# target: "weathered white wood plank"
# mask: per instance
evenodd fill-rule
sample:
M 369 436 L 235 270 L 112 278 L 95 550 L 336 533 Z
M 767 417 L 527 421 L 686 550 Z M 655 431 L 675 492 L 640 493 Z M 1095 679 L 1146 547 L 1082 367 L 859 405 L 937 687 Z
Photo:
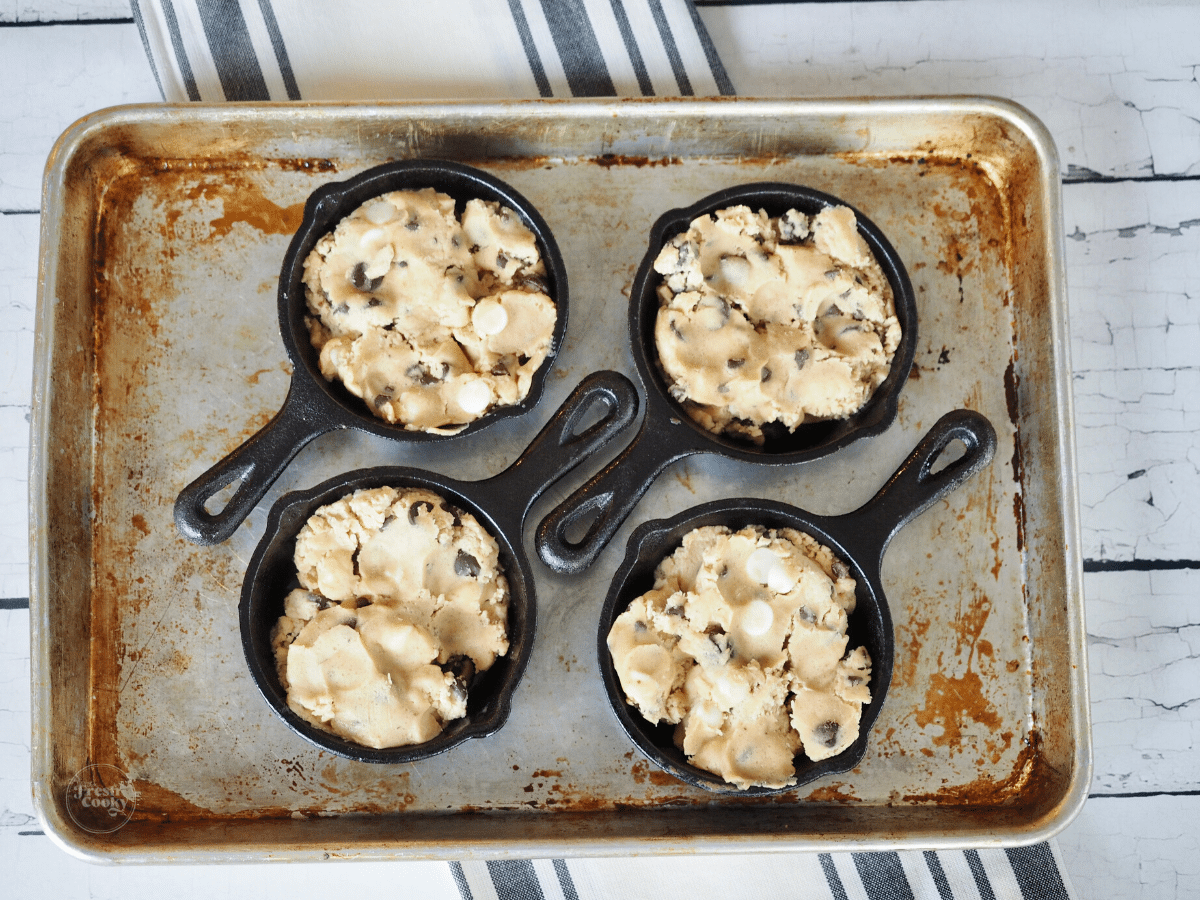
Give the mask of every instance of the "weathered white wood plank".
M 132 14 L 130 0 L 0 0 L 0 23 L 65 22 L 130 18 Z
M 28 597 L 28 517 L 27 484 L 30 400 L 32 379 L 39 215 L 0 215 L 0 384 L 0 598 Z
M 1154 791 L 1200 791 L 1200 768 L 1195 749 L 1200 743 L 1200 570 L 1169 570 L 1165 571 L 1088 573 L 1084 578 L 1095 760 L 1092 792 L 1109 794 Z
M 1079 816 L 1058 838 L 1059 846 L 1078 897 L 1110 900 L 1183 900 L 1200 896 L 1200 796 L 1158 796 L 1119 799 L 1093 798 L 1087 802 Z
M 1069 185 L 1063 188 L 1076 424 L 1084 556 L 1093 559 L 1197 559 L 1200 550 L 1200 181 Z
M 98 24 L 0 28 L 0 59 L 4 60 L 4 108 L 0 116 L 0 211 L 39 210 L 41 183 L 46 159 L 56 139 L 76 119 L 102 108 L 128 103 L 161 101 L 160 95 L 135 24 Z
M 1056 139 L 1064 172 L 1092 171 L 1106 175 L 1200 174 L 1200 83 L 1196 78 L 1195 36 L 1200 33 L 1200 5 L 1161 3 L 1035 2 L 981 3 L 970 0 L 932 0 L 928 2 L 822 3 L 701 8 L 700 14 L 740 95 L 815 97 L 981 94 L 1003 96 L 1024 104 L 1047 124 Z

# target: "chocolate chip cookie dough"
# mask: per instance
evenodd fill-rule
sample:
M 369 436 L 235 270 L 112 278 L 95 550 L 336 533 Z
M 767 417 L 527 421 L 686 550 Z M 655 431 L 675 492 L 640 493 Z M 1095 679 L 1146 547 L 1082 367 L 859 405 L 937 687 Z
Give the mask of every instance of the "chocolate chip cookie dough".
M 439 734 L 447 723 L 466 714 L 467 688 L 474 674 L 486 670 L 508 650 L 507 627 L 508 584 L 499 564 L 497 543 L 472 516 L 427 490 L 382 488 L 361 490 L 319 509 L 302 528 L 296 540 L 295 559 L 301 588 L 290 592 L 272 634 L 276 666 L 291 708 L 305 720 L 367 747 L 380 748 L 424 743 Z
M 862 706 L 870 701 L 871 658 L 863 647 L 848 650 L 847 623 L 855 605 L 855 583 L 844 563 L 807 534 L 794 530 L 747 527 L 735 532 L 720 526 L 705 526 L 686 534 L 679 549 L 657 567 L 654 589 L 634 600 L 612 625 L 607 641 L 626 698 L 650 723 L 676 723 L 674 741 L 694 765 L 744 789 L 752 786 L 783 787 L 795 782 L 794 756 L 801 750 L 815 762 L 841 753 L 857 739 Z
M 304 262 L 304 277 L 311 342 L 320 353 L 320 369 L 327 380 L 339 379 L 351 393 L 363 399 L 376 416 L 410 430 L 452 435 L 494 407 L 520 403 L 528 394 L 533 376 L 550 351 L 558 311 L 548 292 L 545 269 L 533 234 L 512 211 L 492 201 L 468 200 L 459 221 L 452 197 L 429 189 L 388 193 L 365 203 L 319 241 Z
M 653 266 L 663 277 L 655 334 L 658 359 L 672 394 L 705 429 L 763 443 L 763 427 L 774 422 L 792 432 L 805 421 L 844 418 L 860 410 L 887 375 L 901 336 L 890 284 L 858 230 L 854 212 L 846 207 L 829 207 L 811 217 L 792 209 L 776 219 L 741 205 L 698 218 L 662 248 Z

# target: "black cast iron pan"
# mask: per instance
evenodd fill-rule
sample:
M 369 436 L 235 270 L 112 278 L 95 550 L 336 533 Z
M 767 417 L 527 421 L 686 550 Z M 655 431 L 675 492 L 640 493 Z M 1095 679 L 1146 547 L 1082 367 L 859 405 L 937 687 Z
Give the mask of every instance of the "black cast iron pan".
M 599 663 L 606 690 L 620 724 L 637 747 L 653 762 L 687 784 L 725 795 L 750 796 L 778 793 L 827 775 L 851 770 L 863 759 L 870 731 L 884 702 L 893 667 L 894 637 L 890 614 L 881 581 L 882 560 L 888 544 L 898 530 L 989 463 L 995 451 L 996 434 L 986 418 L 971 410 L 956 410 L 939 420 L 875 497 L 854 512 L 833 517 L 815 515 L 777 501 L 747 498 L 722 500 L 701 505 L 669 519 L 645 522 L 632 533 L 624 562 L 615 575 L 601 613 L 598 636 Z M 735 531 L 749 525 L 800 530 L 817 539 L 848 565 L 857 583 L 855 611 L 849 617 L 849 648 L 865 646 L 872 659 L 871 702 L 863 708 L 859 739 L 842 753 L 815 763 L 800 753 L 795 759 L 796 785 L 786 788 L 740 788 L 690 764 L 673 742 L 674 725 L 649 723 L 625 699 L 606 641 L 613 623 L 631 601 L 653 587 L 656 566 L 679 547 L 684 535 L 696 528 L 721 524 Z M 966 452 L 937 471 L 932 470 L 941 455 L 956 441 L 961 441 Z
M 690 417 L 679 402 L 674 399 L 656 358 L 654 330 L 659 303 L 656 291 L 661 279 L 652 266 L 663 246 L 698 217 L 741 203 L 776 217 L 793 208 L 812 216 L 828 206 L 849 206 L 840 199 L 808 187 L 783 183 L 754 183 L 717 192 L 691 206 L 666 212 L 653 226 L 647 252 L 634 279 L 630 296 L 628 325 L 634 360 L 646 394 L 646 411 L 640 431 L 616 459 L 541 520 L 535 544 L 544 563 L 558 572 L 579 573 L 591 565 L 660 473 L 672 463 L 693 454 L 710 453 L 768 465 L 803 463 L 828 455 L 854 441 L 883 432 L 895 418 L 901 389 L 911 369 L 917 338 L 917 317 L 914 291 L 901 259 L 879 228 L 855 209 L 858 229 L 878 261 L 891 286 L 902 335 L 889 374 L 862 409 L 846 419 L 801 424 L 793 433 L 782 427 L 766 434 L 762 446 L 707 431 Z
M 293 365 L 292 381 L 282 408 L 260 431 L 186 487 L 177 498 L 174 511 L 176 526 L 182 535 L 196 544 L 216 544 L 230 537 L 302 447 L 321 434 L 334 430 L 350 428 L 404 441 L 438 441 L 474 433 L 505 417 L 524 414 L 539 401 L 545 378 L 565 334 L 568 306 L 566 268 L 550 229 L 536 209 L 513 188 L 486 172 L 455 162 L 436 160 L 407 160 L 374 167 L 346 181 L 327 184 L 316 190 L 306 202 L 303 220 L 284 257 L 278 289 L 278 320 L 284 347 Z M 534 377 L 527 397 L 519 404 L 495 408 L 453 436 L 408 430 L 374 416 L 365 403 L 337 382 L 327 382 L 320 372 L 318 352 L 312 347 L 306 322 L 307 309 L 303 283 L 303 262 L 318 241 L 365 201 L 394 190 L 418 190 L 429 186 L 454 198 L 458 215 L 471 198 L 495 201 L 513 210 L 535 236 L 545 267 L 549 294 L 557 307 L 557 319 L 549 354 Z M 216 495 L 234 484 L 237 490 L 218 513 L 205 508 Z
M 377 467 L 343 474 L 308 490 L 286 494 L 272 507 L 264 534 L 249 563 L 242 588 L 240 614 L 242 644 L 252 678 L 275 713 L 299 735 L 321 748 L 358 761 L 391 763 L 408 762 L 437 754 L 467 739 L 492 734 L 507 720 L 512 696 L 526 664 L 534 640 L 536 601 L 533 575 L 522 546 L 522 528 L 529 509 L 544 490 L 600 448 L 631 422 L 638 406 L 634 385 L 617 372 L 598 372 L 585 379 L 510 468 L 484 481 L 468 482 L 408 467 Z M 469 685 L 467 716 L 449 724 L 439 736 L 423 744 L 383 749 L 367 748 L 309 724 L 290 709 L 276 671 L 271 644 L 271 628 L 283 611 L 284 597 L 298 585 L 293 557 L 295 538 L 307 519 L 320 507 L 360 489 L 386 486 L 429 489 L 452 505 L 472 514 L 499 543 L 501 563 L 510 587 L 508 618 L 509 652 Z M 598 404 L 604 411 L 598 422 L 576 431 Z

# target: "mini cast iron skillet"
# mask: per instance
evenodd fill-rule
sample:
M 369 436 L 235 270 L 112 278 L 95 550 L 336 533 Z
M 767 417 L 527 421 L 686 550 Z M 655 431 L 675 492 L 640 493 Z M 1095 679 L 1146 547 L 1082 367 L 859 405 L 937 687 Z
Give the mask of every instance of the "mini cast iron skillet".
M 302 447 L 327 431 L 350 428 L 404 441 L 436 441 L 474 433 L 500 419 L 529 411 L 538 402 L 547 373 L 562 341 L 567 322 L 568 298 L 566 270 L 559 249 L 544 219 L 520 193 L 486 172 L 454 162 L 434 160 L 409 160 L 374 167 L 346 181 L 324 185 L 308 197 L 302 223 L 284 256 L 278 290 L 278 319 L 284 347 L 295 369 L 283 407 L 261 430 L 185 488 L 177 498 L 174 515 L 179 533 L 196 544 L 216 544 L 230 537 Z M 529 393 L 522 403 L 493 409 L 453 436 L 410 431 L 375 416 L 361 399 L 348 392 L 340 382 L 327 382 L 320 372 L 318 351 L 312 346 L 306 322 L 307 309 L 303 281 L 303 264 L 311 249 L 344 218 L 369 199 L 396 190 L 418 190 L 429 186 L 454 198 L 459 216 L 469 199 L 494 200 L 514 211 L 535 236 L 545 267 L 549 293 L 557 308 L 557 319 L 548 356 L 534 376 Z M 241 481 L 221 512 L 209 512 L 205 506 L 217 493 Z
M 507 470 L 484 481 L 467 482 L 417 469 L 401 467 L 377 467 L 344 474 L 308 490 L 286 494 L 271 509 L 264 536 L 249 562 L 242 589 L 240 612 L 242 644 L 252 678 L 275 713 L 300 736 L 323 749 L 361 762 L 406 763 L 440 753 L 467 739 L 489 735 L 502 726 L 508 716 L 512 695 L 525 667 L 534 640 L 536 605 L 534 578 L 522 547 L 522 527 L 529 509 L 545 489 L 595 452 L 632 421 L 638 403 L 634 386 L 618 372 L 600 372 L 587 377 L 523 453 Z M 442 734 L 423 744 L 383 749 L 364 747 L 307 723 L 290 709 L 276 672 L 270 631 L 283 610 L 285 596 L 299 585 L 293 558 L 296 535 L 311 515 L 320 507 L 360 489 L 380 487 L 423 488 L 436 492 L 452 506 L 471 513 L 498 542 L 502 568 L 509 582 L 508 653 L 469 684 L 467 716 L 448 724 Z M 603 418 L 576 434 L 576 430 L 596 404 L 604 405 Z
M 828 455 L 856 440 L 883 432 L 895 418 L 901 389 L 912 366 L 917 336 L 915 295 L 903 263 L 884 235 L 870 220 L 855 210 L 859 233 L 865 239 L 891 286 L 902 336 L 888 376 L 860 411 L 843 420 L 804 423 L 793 432 L 780 425 L 774 432 L 765 427 L 762 446 L 730 436 L 713 434 L 697 424 L 671 395 L 657 356 L 653 331 L 659 307 L 657 289 L 662 280 L 652 265 L 663 246 L 698 217 L 741 203 L 776 218 L 792 208 L 812 216 L 828 206 L 849 206 L 835 197 L 807 187 L 782 183 L 755 183 L 719 191 L 689 207 L 666 212 L 653 226 L 648 249 L 631 288 L 628 323 L 634 361 L 646 393 L 646 411 L 640 431 L 618 457 L 543 519 L 536 538 L 538 552 L 548 568 L 565 573 L 579 573 L 591 565 L 660 473 L 674 461 L 694 454 L 710 453 L 768 465 L 802 463 Z M 572 534 L 585 531 L 583 538 L 573 539 Z
M 859 739 L 842 753 L 815 763 L 801 753 L 795 759 L 797 785 L 854 768 L 863 759 L 869 734 L 883 704 L 893 668 L 894 634 L 881 579 L 882 555 L 898 530 L 987 464 L 995 453 L 996 435 L 986 417 L 967 409 L 947 413 L 931 430 L 874 498 L 856 511 L 836 517 L 818 516 L 779 502 L 751 498 L 723 500 L 704 504 L 667 520 L 655 520 L 639 525 L 630 538 L 626 557 L 614 578 L 600 617 L 598 640 L 599 661 L 605 687 L 620 724 L 641 752 L 666 771 L 690 785 L 726 795 L 749 796 L 770 794 L 795 788 L 737 788 L 720 777 L 691 765 L 673 742 L 674 725 L 648 723 L 635 708 L 627 704 L 606 642 L 613 623 L 634 599 L 652 588 L 657 565 L 679 547 L 684 535 L 700 526 L 723 525 L 735 531 L 747 525 L 794 529 L 810 534 L 849 566 L 856 581 L 856 608 L 849 618 L 849 648 L 865 646 L 872 660 L 871 702 L 863 708 Z M 944 450 L 956 439 L 965 445 L 965 454 L 934 473 L 931 469 Z

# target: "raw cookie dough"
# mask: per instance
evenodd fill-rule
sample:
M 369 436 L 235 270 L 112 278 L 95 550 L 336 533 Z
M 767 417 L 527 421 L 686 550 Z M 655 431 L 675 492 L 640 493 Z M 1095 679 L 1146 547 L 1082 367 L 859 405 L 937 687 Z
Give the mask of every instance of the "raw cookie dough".
M 467 202 L 459 222 L 450 196 L 428 189 L 387 193 L 362 205 L 317 243 L 303 265 L 311 344 L 320 351 L 320 369 L 327 380 L 339 379 L 351 393 L 363 399 L 376 416 L 410 430 L 452 435 L 494 407 L 517 404 L 527 396 L 533 376 L 550 351 L 558 311 L 548 293 L 545 269 L 533 234 L 512 211 L 496 203 L 474 199 Z
M 740 205 L 694 219 L 689 229 L 665 244 L 653 266 L 664 278 L 658 290 L 660 305 L 655 330 L 658 359 L 674 396 L 705 429 L 763 442 L 763 426 L 774 421 L 792 431 L 807 420 L 846 418 L 860 409 L 887 375 L 901 336 L 890 285 L 857 228 L 855 213 L 847 207 L 827 207 L 811 218 L 793 209 L 777 219 Z
M 467 687 L 474 674 L 486 670 L 508 650 L 507 625 L 508 584 L 499 564 L 497 543 L 474 518 L 428 490 L 385 487 L 361 490 L 317 510 L 299 532 L 294 556 L 302 589 L 291 591 L 271 635 L 277 669 L 291 708 L 304 719 L 359 744 L 375 748 L 420 744 L 438 735 L 446 723 L 466 714 Z
M 706 526 L 686 534 L 679 549 L 657 566 L 655 588 L 634 600 L 615 621 L 606 640 L 627 700 L 651 723 L 676 723 L 674 741 L 693 764 L 743 789 L 753 786 L 782 787 L 795 783 L 794 757 L 801 749 L 814 762 L 841 753 L 858 738 L 862 705 L 869 702 L 870 657 L 862 646 L 848 652 L 847 621 L 855 606 L 855 583 L 844 563 L 810 536 L 796 530 L 747 527 L 735 533 L 724 527 Z

